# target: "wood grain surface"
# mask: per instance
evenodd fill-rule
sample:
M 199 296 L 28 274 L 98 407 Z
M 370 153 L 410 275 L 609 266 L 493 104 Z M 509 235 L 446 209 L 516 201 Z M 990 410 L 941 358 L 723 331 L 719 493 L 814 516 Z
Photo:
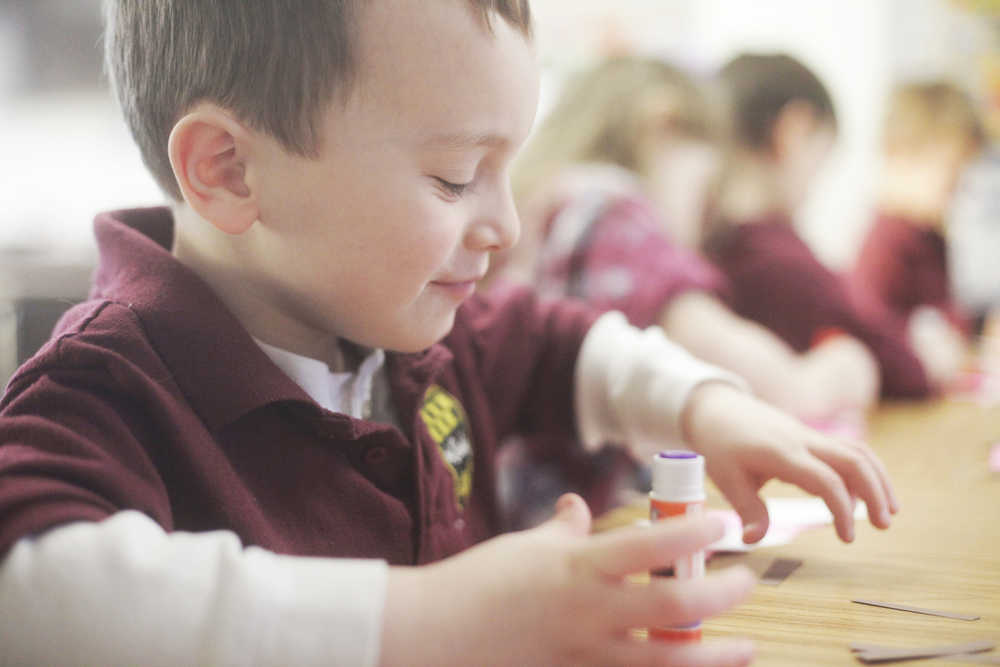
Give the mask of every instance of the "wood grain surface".
M 758 586 L 750 599 L 735 610 L 704 622 L 705 641 L 723 637 L 749 637 L 756 640 L 758 655 L 755 665 L 794 666 L 860 665 L 848 649 L 852 641 L 906 648 L 989 639 L 1000 641 L 1000 473 L 988 470 L 989 446 L 1000 439 L 1000 407 L 985 407 L 973 403 L 943 400 L 931 403 L 888 405 L 880 408 L 868 418 L 868 441 L 886 463 L 903 507 L 889 530 L 881 531 L 859 519 L 854 544 L 840 543 L 832 526 L 803 533 L 788 545 L 757 549 L 745 555 L 716 555 L 709 564 L 709 571 L 742 562 L 760 575 L 775 558 L 801 559 L 804 564 L 779 586 Z M 981 616 L 976 622 L 942 618 L 851 603 L 856 597 Z M 607 514 L 597 524 L 600 530 L 629 523 L 649 512 L 643 502 Z M 804 495 L 789 484 L 771 483 L 764 488 L 765 495 L 777 497 Z M 725 506 L 717 491 L 711 489 L 709 506 Z M 923 665 L 969 664 L 937 658 Z

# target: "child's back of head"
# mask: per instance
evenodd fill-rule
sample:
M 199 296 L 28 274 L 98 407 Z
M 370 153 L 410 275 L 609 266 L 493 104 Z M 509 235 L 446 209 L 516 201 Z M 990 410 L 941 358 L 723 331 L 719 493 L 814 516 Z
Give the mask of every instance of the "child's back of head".
M 719 70 L 718 79 L 721 96 L 729 114 L 732 134 L 727 167 L 716 208 L 716 216 L 706 237 L 707 244 L 729 224 L 763 218 L 788 217 L 803 203 L 815 177 L 831 149 L 837 133 L 837 116 L 831 95 L 819 77 L 806 65 L 788 54 L 744 53 L 733 58 Z
M 897 151 L 916 150 L 930 143 L 944 139 L 953 139 L 964 143 L 970 147 L 979 147 L 984 141 L 984 130 L 973 103 L 969 96 L 953 83 L 943 80 L 910 82 L 896 87 L 890 96 L 883 134 L 885 150 L 889 152 Z
M 825 123 L 835 130 L 837 121 L 834 104 L 826 87 L 814 72 L 801 62 L 788 54 L 770 54 L 746 53 L 737 56 L 724 65 L 719 73 L 719 80 L 730 108 L 734 140 L 738 144 L 751 149 L 768 150 L 772 142 L 775 125 L 790 104 L 806 104 L 818 121 Z
M 540 188 L 559 171 L 575 164 L 597 162 L 614 164 L 641 175 L 647 166 L 644 152 L 652 142 L 665 135 L 709 141 L 719 132 L 711 106 L 697 82 L 678 68 L 659 60 L 634 56 L 624 56 L 605 61 L 578 73 L 568 84 L 554 107 L 517 160 L 514 182 L 515 194 L 520 201 L 531 196 L 531 188 Z
M 656 206 L 669 234 L 686 245 L 696 245 L 700 229 L 705 192 L 713 183 L 719 161 L 716 148 L 723 133 L 717 109 L 701 83 L 681 69 L 659 59 L 639 56 L 623 56 L 606 60 L 577 73 L 567 84 L 555 105 L 517 159 L 512 181 L 524 229 L 522 241 L 514 251 L 518 256 L 529 252 L 535 228 L 543 224 L 553 200 L 561 200 L 563 192 L 581 184 L 594 188 L 615 187 L 622 178 L 633 181 Z
M 943 221 L 963 168 L 985 142 L 984 130 L 972 100 L 956 84 L 943 80 L 909 82 L 898 86 L 890 94 L 883 132 L 883 176 L 877 205 L 883 213 L 901 217 L 921 225 L 940 225 Z

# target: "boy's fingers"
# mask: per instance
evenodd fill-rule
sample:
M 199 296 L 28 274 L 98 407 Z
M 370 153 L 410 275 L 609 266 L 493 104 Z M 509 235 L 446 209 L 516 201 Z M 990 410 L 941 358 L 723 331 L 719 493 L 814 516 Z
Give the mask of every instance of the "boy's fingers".
M 753 483 L 742 470 L 734 466 L 727 466 L 720 469 L 713 469 L 711 477 L 740 517 L 743 523 L 743 539 L 745 543 L 754 543 L 763 538 L 769 528 L 769 517 L 765 503 L 761 499 L 758 494 L 759 486 Z
M 893 514 L 897 513 L 900 509 L 900 505 L 889 476 L 887 469 L 881 460 L 871 447 L 864 442 L 850 441 L 849 445 L 861 453 L 871 464 L 875 469 L 878 475 L 889 504 L 889 511 Z
M 834 516 L 835 527 L 839 537 L 846 542 L 854 541 L 853 503 L 841 477 L 828 465 L 810 453 L 787 459 L 779 463 L 773 475 L 782 481 L 794 484 L 811 494 L 822 498 Z
M 870 520 L 876 526 L 883 529 L 888 528 L 891 522 L 888 501 L 885 495 L 883 486 L 875 470 L 864 455 L 853 448 L 843 447 L 835 445 L 813 449 L 814 454 L 834 469 L 846 482 L 848 488 L 852 494 L 861 498 L 866 502 Z
M 700 645 L 685 643 L 661 646 L 661 658 L 654 664 L 663 665 L 669 665 L 673 667 L 696 667 L 700 666 L 723 667 L 740 667 L 750 664 L 754 656 L 754 644 L 747 640 L 732 641 L 715 643 L 708 643 Z
M 652 577 L 648 585 L 625 586 L 608 597 L 606 608 L 612 613 L 614 621 L 620 629 L 651 626 L 686 625 L 714 616 L 729 609 L 745 600 L 756 584 L 756 578 L 750 570 L 742 566 L 738 566 L 709 574 L 703 578 L 678 580 L 673 578 Z
M 571 535 L 581 537 L 585 536 L 590 532 L 591 518 L 589 508 L 584 500 L 578 494 L 568 493 L 561 496 L 557 501 L 555 506 L 556 512 L 555 516 L 536 528 L 542 530 L 559 530 L 566 531 Z
M 580 555 L 583 561 L 605 576 L 620 578 L 635 573 L 664 567 L 677 557 L 693 553 L 721 538 L 724 532 L 724 524 L 718 517 L 704 516 L 700 517 L 685 517 L 656 522 L 650 527 L 629 527 L 593 536 L 583 549 Z
M 605 665 L 619 665 L 631 667 L 740 667 L 750 664 L 754 656 L 754 644 L 748 640 L 702 643 L 675 643 L 650 641 L 622 640 L 610 646 L 598 664 Z

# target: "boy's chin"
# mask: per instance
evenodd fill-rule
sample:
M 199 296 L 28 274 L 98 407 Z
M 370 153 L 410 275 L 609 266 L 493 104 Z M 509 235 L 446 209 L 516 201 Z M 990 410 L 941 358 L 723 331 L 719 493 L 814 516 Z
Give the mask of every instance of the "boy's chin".
M 391 348 L 392 351 L 405 354 L 421 353 L 440 341 L 449 334 L 454 325 L 454 311 L 451 315 L 432 325 L 415 328 L 407 333 L 411 335 L 402 336 Z

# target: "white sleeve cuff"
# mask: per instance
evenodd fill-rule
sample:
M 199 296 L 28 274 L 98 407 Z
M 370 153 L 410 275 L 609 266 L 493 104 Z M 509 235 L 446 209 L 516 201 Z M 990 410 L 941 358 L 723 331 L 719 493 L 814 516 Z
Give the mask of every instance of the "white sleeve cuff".
M 748 384 L 739 376 L 701 361 L 667 338 L 658 325 L 641 330 L 630 325 L 620 312 L 609 312 L 599 318 L 585 336 L 576 367 L 575 396 L 578 429 L 585 447 L 592 451 L 607 443 L 625 444 L 634 452 L 655 451 L 669 442 L 681 442 L 681 415 L 694 387 L 709 381 L 725 382 L 749 392 Z
M 259 548 L 243 548 L 234 533 L 221 531 L 206 533 L 166 533 L 144 514 L 125 510 L 100 523 L 76 523 L 54 529 L 38 537 L 20 539 L 0 566 L 0 637 L 4 664 L 127 665 L 227 664 L 377 665 L 388 570 L 384 561 L 292 557 L 275 554 Z

